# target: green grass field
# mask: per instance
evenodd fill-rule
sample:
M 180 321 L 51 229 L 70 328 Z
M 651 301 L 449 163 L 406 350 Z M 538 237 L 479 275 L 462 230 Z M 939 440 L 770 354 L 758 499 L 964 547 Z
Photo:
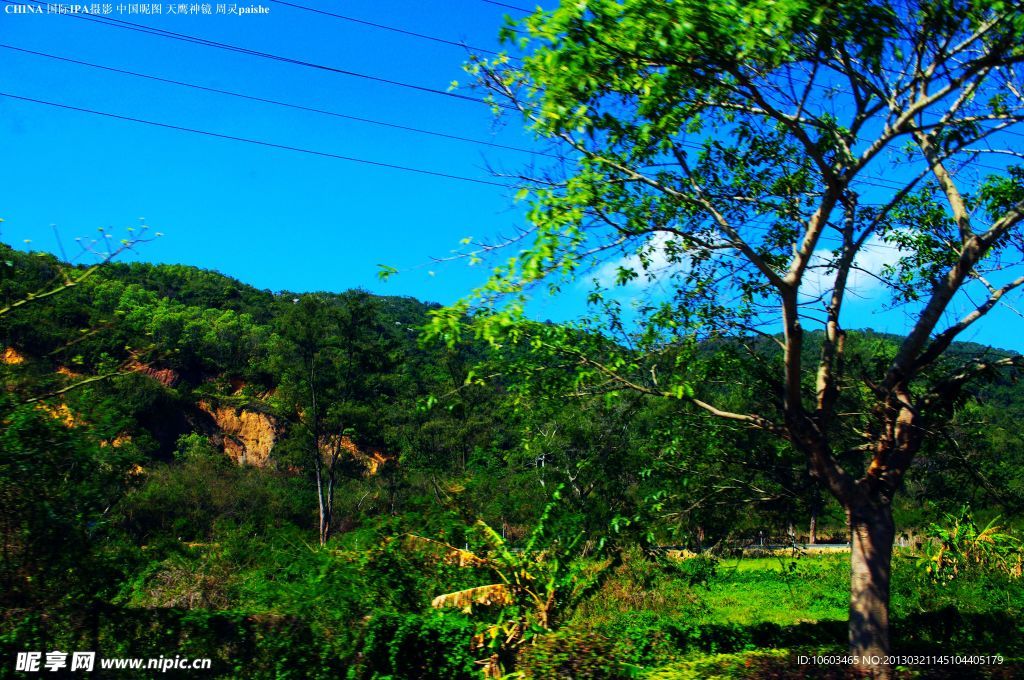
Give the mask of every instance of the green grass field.
M 634 548 L 608 569 L 599 585 L 554 623 L 554 631 L 529 638 L 507 661 L 514 678 L 571 679 L 655 678 L 661 680 L 699 678 L 846 678 L 845 667 L 798 664 L 799 655 L 845 655 L 849 568 L 848 555 L 684 560 L 649 556 Z M 323 561 L 318 582 L 308 589 L 305 578 L 290 586 L 284 569 L 275 572 L 283 591 L 253 591 L 245 609 L 216 611 L 116 606 L 102 610 L 95 629 L 55 611 L 46 617 L 11 616 L 0 628 L 0 651 L 59 645 L 75 649 L 93 643 L 108 656 L 155 656 L 166 648 L 215 659 L 216 677 L 295 678 L 347 677 L 353 680 L 444 680 L 481 678 L 479 662 L 488 652 L 471 642 L 482 629 L 475 617 L 498 616 L 492 607 L 468 615 L 460 611 L 428 609 L 415 600 L 403 610 L 378 608 L 354 625 L 348 611 L 360 611 L 349 584 L 360 584 L 361 563 L 307 550 L 308 558 Z M 1003 665 L 900 668 L 900 678 L 1024 678 L 1024 588 L 1019 578 L 967 570 L 950 580 L 933 581 L 910 556 L 896 555 L 893 566 L 892 599 L 893 653 L 911 655 L 1002 655 Z M 430 582 L 416 582 L 399 545 L 379 553 L 372 574 L 387 570 L 390 580 L 373 583 L 382 597 L 429 594 L 465 571 L 454 565 Z M 303 575 L 315 562 L 298 566 Z
M 684 564 L 654 563 L 628 557 L 595 595 L 582 605 L 563 629 L 535 645 L 542 650 L 527 652 L 523 669 L 527 677 L 642 677 L 662 680 L 692 678 L 845 678 L 845 669 L 797 664 L 799 655 L 840 655 L 845 653 L 849 569 L 847 553 L 807 556 L 724 559 L 695 577 Z M 900 668 L 899 677 L 1019 677 L 1024 674 L 1024 590 L 1020 581 L 970 573 L 949 582 L 932 582 L 909 556 L 896 555 L 892 588 L 893 652 L 898 654 L 1003 655 L 1003 665 Z

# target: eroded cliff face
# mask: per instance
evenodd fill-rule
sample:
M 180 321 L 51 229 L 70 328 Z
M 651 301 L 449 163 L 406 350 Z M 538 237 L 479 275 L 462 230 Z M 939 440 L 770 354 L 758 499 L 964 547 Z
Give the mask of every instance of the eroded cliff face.
M 133 357 L 125 366 L 127 370 L 145 375 L 159 382 L 167 387 L 173 387 L 180 381 L 181 377 L 177 372 L 170 368 L 158 369 Z
M 227 406 L 214 406 L 202 400 L 198 405 L 199 409 L 211 417 L 217 429 L 211 438 L 236 464 L 263 467 L 270 466 L 273 447 L 283 433 L 283 426 L 274 417 L 259 412 Z M 362 467 L 364 476 L 376 475 L 381 467 L 392 459 L 382 452 L 374 450 L 362 450 L 348 437 L 331 436 L 323 439 L 320 446 L 326 460 L 333 451 L 338 451 L 342 457 L 351 457 Z
M 323 438 L 320 447 L 325 459 L 329 458 L 332 451 L 338 451 L 341 456 L 350 456 L 363 467 L 363 474 L 368 477 L 377 474 L 381 467 L 393 459 L 380 451 L 374 450 L 362 450 L 348 436 L 341 436 L 340 441 L 336 435 Z
M 13 347 L 5 347 L 0 355 L 0 363 L 11 365 L 18 365 L 25 362 L 25 357 Z
M 284 434 L 285 424 L 267 413 L 202 400 L 197 403 L 183 404 L 175 400 L 154 411 L 146 420 L 140 419 L 139 424 L 157 438 L 164 456 L 173 451 L 179 436 L 191 432 L 203 433 L 236 464 L 269 467 L 274 446 Z M 322 438 L 321 449 L 326 460 L 334 451 L 356 462 L 363 475 L 372 476 L 379 473 L 382 468 L 395 458 L 379 450 L 361 449 L 350 438 L 333 435 Z M 179 385 L 183 378 L 174 369 L 158 368 L 132 357 L 124 366 L 127 370 L 144 375 L 169 388 Z M 82 426 L 86 423 L 60 399 L 53 403 L 41 403 L 36 406 L 68 427 Z M 15 365 L 26 362 L 27 358 L 14 347 L 0 347 L 0 364 Z M 102 441 L 99 445 L 118 447 L 132 441 L 131 435 L 124 431 L 109 441 Z M 69 380 L 80 380 L 84 375 L 65 366 L 58 366 L 55 371 Z M 230 386 L 233 397 L 241 395 L 246 386 L 242 380 L 232 380 Z M 266 392 L 257 398 L 266 399 L 272 395 Z
M 279 424 L 271 417 L 262 413 L 225 406 L 213 406 L 203 400 L 198 403 L 199 409 L 212 418 L 219 432 L 214 437 L 215 442 L 222 446 L 226 454 L 237 464 L 268 467 L 271 452 L 281 433 Z

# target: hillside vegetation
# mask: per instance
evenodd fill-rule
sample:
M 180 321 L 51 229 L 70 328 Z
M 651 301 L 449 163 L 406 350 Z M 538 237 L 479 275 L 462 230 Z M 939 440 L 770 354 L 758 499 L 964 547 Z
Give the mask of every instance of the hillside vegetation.
M 692 407 L 633 394 L 551 395 L 560 366 L 538 363 L 521 348 L 513 358 L 470 340 L 452 348 L 420 342 L 430 303 L 358 292 L 301 294 L 258 290 L 226 276 L 186 266 L 109 263 L 80 284 L 0 315 L 0 502 L 3 674 L 17 650 L 96 649 L 103 656 L 210 656 L 217 677 L 454 678 L 517 670 L 529 677 L 699 677 L 716 671 L 746 677 L 793 668 L 791 654 L 843 649 L 849 568 L 841 556 L 814 557 L 794 545 L 811 539 L 846 541 L 845 517 L 812 482 L 801 459 L 775 439 L 695 413 Z M 897 558 L 893 591 L 899 653 L 979 653 L 1023 657 L 1024 595 L 1014 534 L 1024 512 L 1024 386 L 1003 374 L 981 384 L 951 413 L 946 431 L 919 455 L 895 510 L 906 548 Z M 740 405 L 775 399 L 747 387 L 761 367 L 738 343 L 712 339 L 694 355 L 707 379 L 699 388 Z M 55 285 L 64 271 L 54 258 L 0 246 L 0 307 Z M 895 338 L 865 331 L 849 334 L 850 363 L 884 362 L 895 350 Z M 785 555 L 740 559 L 745 543 L 792 544 Z M 959 344 L 953 358 L 989 350 Z

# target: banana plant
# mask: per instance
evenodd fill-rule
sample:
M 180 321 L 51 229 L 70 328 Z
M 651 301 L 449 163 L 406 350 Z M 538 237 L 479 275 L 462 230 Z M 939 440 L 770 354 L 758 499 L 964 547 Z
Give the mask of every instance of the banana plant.
M 1023 552 L 1021 541 L 996 522 L 1001 518 L 995 517 L 980 529 L 966 507 L 957 514 L 945 514 L 946 524 L 930 524 L 928 532 L 933 541 L 925 545 L 925 571 L 933 578 L 939 580 L 953 580 L 965 569 L 985 569 L 1001 571 L 1012 577 L 1021 577 Z
M 570 537 L 556 536 L 549 528 L 552 511 L 560 499 L 560 486 L 544 510 L 521 550 L 511 547 L 506 539 L 481 519 L 474 523 L 474 530 L 482 539 L 485 549 L 474 552 L 420 536 L 409 535 L 410 540 L 431 545 L 444 551 L 446 559 L 463 567 L 487 570 L 493 578 L 493 583 L 437 595 L 431 602 L 434 609 L 457 608 L 468 614 L 481 616 L 481 625 L 474 641 L 475 648 L 488 651 L 489 657 L 479 660 L 485 677 L 501 677 L 520 646 L 529 642 L 534 636 L 551 631 L 557 626 L 559 617 L 599 583 L 611 560 L 585 560 L 580 557 L 583 534 L 576 533 Z

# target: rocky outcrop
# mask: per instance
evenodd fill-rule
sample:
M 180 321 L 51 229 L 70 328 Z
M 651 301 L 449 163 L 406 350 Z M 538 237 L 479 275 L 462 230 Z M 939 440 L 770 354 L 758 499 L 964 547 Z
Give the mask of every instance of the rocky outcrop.
M 266 467 L 271 464 L 270 457 L 275 444 L 283 433 L 283 427 L 274 417 L 260 412 L 228 406 L 215 406 L 205 401 L 199 401 L 198 408 L 212 418 L 217 430 L 211 437 L 236 464 Z M 380 451 L 360 449 L 349 437 L 329 437 L 320 443 L 325 456 L 340 445 L 340 455 L 352 458 L 361 466 L 366 477 L 378 474 L 382 466 L 392 459 Z
M 285 424 L 273 416 L 255 409 L 203 400 L 183 404 L 175 391 L 163 393 L 164 399 L 151 407 L 138 420 L 137 425 L 151 434 L 159 444 L 159 456 L 169 458 L 182 434 L 198 432 L 206 436 L 236 464 L 270 467 L 273 448 L 284 433 Z M 325 457 L 332 449 L 355 462 L 365 476 L 377 475 L 394 458 L 378 450 L 362 449 L 348 437 L 325 437 L 321 444 Z M 174 387 L 182 381 L 182 376 L 172 369 L 155 367 L 133 356 L 123 366 L 128 370 L 148 377 L 167 387 Z M 86 424 L 64 402 L 53 404 L 41 403 L 36 406 L 69 428 Z M 0 363 L 10 365 L 22 364 L 26 357 L 12 347 L 0 349 Z M 131 435 L 124 431 L 111 439 L 99 442 L 101 446 L 120 447 L 132 441 Z M 242 380 L 230 380 L 232 399 L 239 402 L 247 386 Z M 84 375 L 65 366 L 58 366 L 55 372 L 69 379 L 81 379 Z M 273 393 L 253 395 L 259 401 L 266 401 Z
M 362 450 L 348 436 L 341 436 L 340 441 L 340 452 L 342 456 L 349 456 L 362 466 L 366 476 L 372 476 L 378 473 L 382 466 L 393 459 L 380 451 L 372 450 Z M 330 455 L 329 452 L 336 450 L 335 447 L 339 445 L 339 439 L 335 436 L 325 438 L 321 443 L 321 450 L 324 454 L 325 458 Z
M 163 369 L 158 369 L 138 360 L 134 358 L 124 365 L 127 370 L 145 375 L 156 380 L 165 386 L 170 387 L 174 387 L 180 380 L 180 375 L 172 369 L 167 368 Z
M 77 415 L 64 403 L 51 404 L 44 402 L 38 402 L 35 408 L 46 413 L 53 419 L 58 421 L 68 428 L 84 426 L 85 422 Z
M 5 347 L 0 355 L 0 363 L 8 365 L 16 365 L 24 363 L 26 359 L 22 354 L 12 347 Z
M 226 454 L 237 464 L 265 467 L 269 465 L 269 460 L 272 449 L 280 434 L 280 428 L 277 422 L 269 415 L 253 411 L 225 406 L 214 406 L 204 401 L 200 401 L 198 407 L 212 418 L 219 432 L 213 439 L 218 439 Z

